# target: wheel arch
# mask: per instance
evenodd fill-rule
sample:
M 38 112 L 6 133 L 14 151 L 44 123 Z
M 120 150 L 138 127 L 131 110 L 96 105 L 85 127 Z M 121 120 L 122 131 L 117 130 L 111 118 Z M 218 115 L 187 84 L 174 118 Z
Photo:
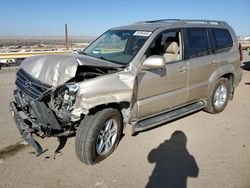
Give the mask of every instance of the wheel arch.
M 211 86 L 212 90 L 211 88 L 209 96 L 206 100 L 206 105 L 204 109 L 204 111 L 214 114 L 223 111 L 226 106 L 228 102 L 232 96 L 230 92 L 231 92 L 230 81 L 229 79 L 232 79 L 232 77 L 229 72 L 228 76 L 227 74 L 226 74 L 217 79 L 213 85 Z M 223 106 L 215 107 L 214 100 L 215 93 L 221 85 L 219 84 L 223 84 L 227 89 L 227 91 L 229 91 L 226 96 L 226 98 L 222 105 Z
M 232 100 L 233 99 L 234 91 L 234 87 L 235 77 L 233 73 L 226 73 L 228 74 L 224 74 L 224 75 L 220 77 L 223 78 L 224 78 L 228 80 L 230 85 L 230 89 L 229 87 L 230 91 L 230 95 L 229 93 L 230 96 L 229 99 Z
M 210 95 L 212 90 L 213 90 L 215 83 L 216 85 L 217 80 L 219 80 L 221 78 L 225 78 L 229 81 L 231 90 L 230 93 L 232 95 L 234 91 L 234 90 L 235 74 L 234 76 L 233 72 L 231 69 L 227 69 L 229 70 L 223 72 L 223 74 L 221 71 L 221 74 L 218 74 L 218 71 L 217 73 L 212 75 L 210 78 L 209 82 L 210 82 L 208 89 L 208 94 Z
M 129 116 L 130 102 L 124 101 L 120 102 L 114 102 L 103 104 L 98 105 L 93 107 L 89 110 L 89 114 L 93 114 L 106 108 L 114 108 L 116 109 L 121 113 L 122 119 L 124 123 L 128 122 Z
M 227 79 L 230 83 L 230 87 L 231 85 L 233 88 L 234 84 L 234 74 L 230 72 L 231 73 L 227 73 L 221 76 L 222 79 L 222 77 Z

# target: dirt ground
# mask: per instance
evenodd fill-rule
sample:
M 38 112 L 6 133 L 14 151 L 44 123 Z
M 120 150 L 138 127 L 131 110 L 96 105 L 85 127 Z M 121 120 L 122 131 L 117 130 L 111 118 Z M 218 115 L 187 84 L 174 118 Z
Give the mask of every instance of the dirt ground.
M 20 144 L 22 140 L 9 113 L 8 106 L 9 102 L 12 98 L 12 92 L 14 88 L 15 69 L 6 71 L 2 70 L 0 72 L 0 187 L 33 187 L 40 188 L 49 187 L 122 187 L 126 188 L 131 187 L 163 187 L 222 188 L 229 188 L 233 187 L 242 188 L 250 187 L 250 78 L 250 56 L 244 54 L 245 58 L 243 79 L 235 92 L 234 100 L 229 102 L 228 106 L 222 113 L 215 115 L 209 114 L 202 111 L 145 132 L 141 133 L 134 137 L 127 131 L 116 150 L 111 156 L 101 163 L 94 166 L 87 166 L 78 161 L 74 152 L 74 138 L 70 138 L 60 154 L 53 156 L 58 143 L 55 138 L 39 140 L 44 149 L 48 148 L 47 152 L 38 157 L 35 156 L 30 146 Z

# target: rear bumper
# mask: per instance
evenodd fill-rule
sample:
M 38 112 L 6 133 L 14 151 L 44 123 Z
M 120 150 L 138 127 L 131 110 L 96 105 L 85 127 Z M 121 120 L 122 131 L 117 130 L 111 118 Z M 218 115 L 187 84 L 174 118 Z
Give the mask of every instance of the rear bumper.
M 20 114 L 15 102 L 13 101 L 11 102 L 10 103 L 10 111 L 12 116 L 14 120 L 18 130 L 24 140 L 33 147 L 37 154 L 39 155 L 43 153 L 43 150 L 39 143 L 33 139 L 32 135 L 35 131 L 33 128 L 34 126 L 32 122 L 27 119 L 22 118 L 22 117 Z M 39 127 L 38 125 L 37 127 Z

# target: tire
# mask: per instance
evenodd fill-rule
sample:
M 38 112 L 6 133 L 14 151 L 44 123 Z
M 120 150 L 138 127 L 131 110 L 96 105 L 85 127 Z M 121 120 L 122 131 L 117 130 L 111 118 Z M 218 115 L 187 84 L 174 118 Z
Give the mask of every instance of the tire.
M 231 88 L 230 90 L 230 85 L 229 81 L 225 78 L 220 78 L 216 83 L 212 91 L 212 92 L 207 100 L 207 105 L 204 109 L 204 111 L 214 114 L 222 112 L 226 106 L 228 102 L 230 94 Z
M 121 136 L 122 130 L 122 118 L 120 112 L 116 109 L 112 108 L 108 108 L 97 112 L 93 115 L 86 115 L 80 124 L 76 134 L 75 147 L 75 151 L 78 159 L 82 162 L 88 165 L 92 165 L 101 161 L 108 157 L 117 147 Z

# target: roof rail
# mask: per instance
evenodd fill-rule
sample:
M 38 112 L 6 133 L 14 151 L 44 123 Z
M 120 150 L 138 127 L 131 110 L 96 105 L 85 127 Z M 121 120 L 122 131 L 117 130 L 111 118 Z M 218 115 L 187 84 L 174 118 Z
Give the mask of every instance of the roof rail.
M 228 25 L 225 21 L 211 20 L 193 19 L 195 20 L 191 19 L 160 19 L 158 20 L 143 21 L 135 23 L 137 24 L 150 23 L 177 23 L 175 24 L 186 23 L 201 24 L 205 24 L 222 25 Z

